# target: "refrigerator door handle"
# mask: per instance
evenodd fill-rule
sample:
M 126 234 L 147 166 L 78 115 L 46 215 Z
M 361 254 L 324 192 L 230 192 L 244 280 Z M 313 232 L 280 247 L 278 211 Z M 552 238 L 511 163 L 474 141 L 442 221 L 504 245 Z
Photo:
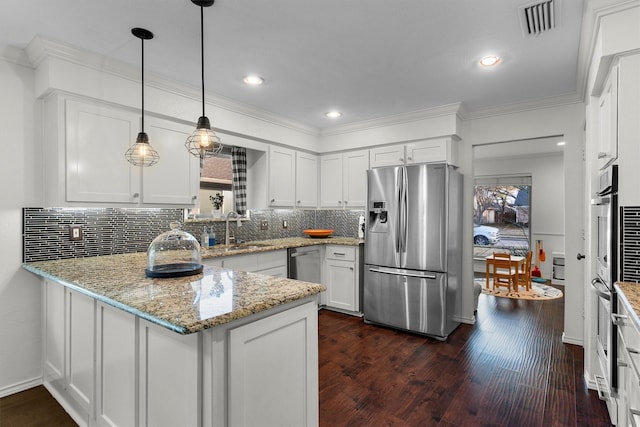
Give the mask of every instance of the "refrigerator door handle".
M 400 209 L 401 213 L 401 251 L 405 253 L 407 249 L 406 244 L 407 246 L 408 210 L 408 193 L 407 188 L 408 184 L 406 167 L 402 167 L 401 200 L 401 205 Z
M 428 274 L 408 273 L 403 273 L 384 270 L 372 268 L 369 268 L 369 271 L 375 273 L 387 274 L 391 275 L 411 277 L 427 279 L 435 280 L 437 276 Z
M 396 231 L 395 248 L 396 256 L 399 257 L 402 250 L 402 231 L 403 231 L 401 222 L 402 216 L 402 204 L 403 174 L 404 168 L 400 167 L 397 172 L 398 174 L 397 178 L 398 182 L 397 193 L 397 201 L 398 211 L 396 215 Z M 401 259 L 399 265 L 403 265 Z

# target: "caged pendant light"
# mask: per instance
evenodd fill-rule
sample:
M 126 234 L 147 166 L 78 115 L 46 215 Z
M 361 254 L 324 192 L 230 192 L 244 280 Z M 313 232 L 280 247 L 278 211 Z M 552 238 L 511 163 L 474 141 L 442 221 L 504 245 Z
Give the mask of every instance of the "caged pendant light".
M 185 146 L 192 155 L 200 158 L 200 167 L 203 167 L 204 158 L 215 156 L 222 151 L 223 146 L 218 136 L 211 129 L 210 121 L 205 114 L 205 99 L 204 76 L 204 18 L 204 7 L 209 7 L 214 4 L 214 0 L 190 0 L 196 5 L 200 7 L 201 39 L 201 74 L 202 96 L 202 115 L 198 120 L 196 130 L 186 139 Z
M 143 28 L 134 28 L 130 31 L 134 36 L 140 39 L 142 47 L 141 60 L 142 65 L 141 68 L 142 80 L 141 84 L 142 90 L 142 102 L 141 109 L 142 113 L 141 126 L 141 131 L 138 133 L 136 141 L 125 153 L 125 158 L 133 165 L 146 167 L 155 165 L 159 160 L 159 155 L 155 149 L 150 145 L 148 136 L 144 131 L 144 40 L 149 40 L 153 38 L 153 33 Z

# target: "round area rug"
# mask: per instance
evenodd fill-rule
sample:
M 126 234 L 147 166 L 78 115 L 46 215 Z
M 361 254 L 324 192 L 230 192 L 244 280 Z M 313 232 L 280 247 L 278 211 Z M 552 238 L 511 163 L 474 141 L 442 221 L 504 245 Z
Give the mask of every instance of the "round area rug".
M 520 286 L 517 293 L 513 291 L 509 292 L 505 287 L 500 287 L 495 290 L 493 288 L 492 279 L 490 279 L 489 287 L 485 289 L 485 279 L 475 280 L 475 282 L 481 285 L 483 294 L 499 297 L 530 300 L 549 300 L 563 297 L 563 291 L 548 285 L 540 283 L 532 282 L 531 290 L 529 291 Z

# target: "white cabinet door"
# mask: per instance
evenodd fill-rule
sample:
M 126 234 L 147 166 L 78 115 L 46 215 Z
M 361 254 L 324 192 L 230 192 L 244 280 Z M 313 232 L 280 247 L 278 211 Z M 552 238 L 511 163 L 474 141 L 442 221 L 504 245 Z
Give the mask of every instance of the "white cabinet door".
M 599 108 L 599 116 L 598 165 L 602 168 L 617 158 L 618 140 L 617 102 L 618 96 L 618 66 L 611 68 L 610 75 L 606 83 L 603 91 L 599 99 L 598 110 Z
M 406 164 L 423 163 L 446 162 L 447 164 L 458 165 L 457 146 L 457 142 L 450 138 L 438 138 L 429 140 L 412 143 L 405 145 L 406 159 Z
M 200 348 L 200 334 L 181 335 L 140 319 L 139 324 L 140 359 L 139 416 L 139 425 L 143 427 L 186 427 L 199 425 L 201 405 L 198 386 L 201 373 Z
M 296 207 L 300 207 L 313 208 L 317 207 L 318 201 L 318 156 L 300 152 L 296 152 Z
M 349 311 L 356 311 L 356 284 L 357 272 L 355 266 L 355 262 L 351 261 L 344 261 L 328 259 L 326 262 L 326 271 L 327 289 L 326 302 L 327 306 Z
M 151 117 L 145 120 L 145 130 L 149 136 L 150 144 L 158 151 L 160 158 L 158 163 L 151 167 L 142 168 L 143 180 L 142 201 L 146 204 L 160 205 L 164 204 L 179 205 L 186 207 L 195 206 L 199 192 L 199 159 L 189 153 L 183 144 L 193 130 L 191 126 Z
M 301 306 L 279 313 L 229 331 L 228 372 L 228 421 L 230 426 L 316 426 L 318 422 L 317 308 L 315 303 L 307 303 Z
M 45 279 L 45 333 L 44 366 L 44 382 L 51 384 L 58 390 L 64 388 L 64 369 L 65 317 L 65 289 L 62 285 Z
M 135 316 L 118 309 L 99 303 L 97 307 L 96 366 L 96 420 L 98 425 L 106 427 L 123 426 L 131 426 L 136 424 L 136 323 Z
M 393 145 L 389 146 L 373 148 L 369 150 L 370 156 L 370 168 L 388 166 L 404 165 L 405 159 L 404 145 Z
M 320 163 L 321 161 L 321 199 L 320 203 L 321 207 L 326 207 L 333 208 L 342 207 L 343 177 L 342 179 L 343 169 L 343 159 L 342 154 L 332 154 L 330 155 L 321 156 Z
M 369 150 L 358 151 L 348 152 L 343 154 L 343 206 L 346 208 L 360 208 L 364 207 L 366 203 L 367 181 L 367 171 L 369 168 Z
M 123 156 L 126 151 L 135 141 L 139 127 L 139 115 L 130 112 L 102 105 L 91 104 L 67 99 L 65 104 L 66 120 L 66 142 L 66 202 L 97 202 L 138 204 L 139 200 L 140 186 L 140 168 L 131 166 Z
M 94 400 L 94 370 L 95 328 L 95 300 L 79 293 L 67 289 L 67 319 L 68 323 L 66 361 L 66 380 L 68 393 L 80 406 L 84 411 L 91 413 Z
M 281 147 L 269 146 L 269 153 L 268 186 L 268 207 L 293 207 L 295 195 L 295 151 Z

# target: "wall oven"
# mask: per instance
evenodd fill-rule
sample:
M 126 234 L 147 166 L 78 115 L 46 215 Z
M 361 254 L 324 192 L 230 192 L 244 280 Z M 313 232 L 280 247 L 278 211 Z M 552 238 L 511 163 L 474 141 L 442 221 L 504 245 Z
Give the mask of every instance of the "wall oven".
M 618 384 L 617 365 L 617 326 L 613 323 L 611 314 L 617 312 L 617 297 L 614 288 L 614 284 L 617 280 L 618 220 L 618 174 L 617 165 L 612 165 L 600 172 L 596 196 L 591 202 L 595 209 L 597 220 L 597 235 L 596 276 L 591 282 L 594 293 L 597 297 L 597 335 L 596 340 L 597 352 L 603 376 L 596 376 L 596 380 L 600 397 L 613 405 L 613 398 L 617 393 Z M 613 421 L 615 416 L 611 413 Z

